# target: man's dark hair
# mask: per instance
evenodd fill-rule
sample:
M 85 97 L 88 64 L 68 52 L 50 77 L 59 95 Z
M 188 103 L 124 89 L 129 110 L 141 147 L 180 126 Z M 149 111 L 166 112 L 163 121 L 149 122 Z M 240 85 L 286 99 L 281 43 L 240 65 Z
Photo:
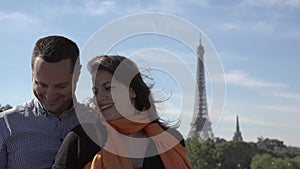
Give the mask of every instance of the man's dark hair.
M 75 64 L 80 65 L 79 54 L 79 49 L 75 42 L 69 39 L 62 36 L 59 36 L 55 35 L 53 36 L 49 36 L 42 38 L 41 38 L 37 41 L 33 50 L 31 64 L 32 70 L 34 69 L 34 65 L 36 58 L 40 58 L 46 61 L 46 62 L 55 63 L 59 62 L 66 59 L 70 59 L 71 61 L 71 72 L 75 71 L 74 70 Z

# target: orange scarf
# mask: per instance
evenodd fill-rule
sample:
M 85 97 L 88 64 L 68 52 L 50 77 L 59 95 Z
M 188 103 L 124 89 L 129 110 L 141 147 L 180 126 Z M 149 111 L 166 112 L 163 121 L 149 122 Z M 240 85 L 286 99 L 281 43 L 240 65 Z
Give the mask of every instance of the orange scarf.
M 133 169 L 131 161 L 126 155 L 127 151 L 124 145 L 121 140 L 119 132 L 123 134 L 131 134 L 143 130 L 146 132 L 147 136 L 151 138 L 154 142 L 166 169 L 192 169 L 191 165 L 187 158 L 187 152 L 186 148 L 181 145 L 177 139 L 167 132 L 162 129 L 158 123 L 149 123 L 148 117 L 147 117 L 144 112 L 140 115 L 136 115 L 134 118 L 134 122 L 125 118 L 112 121 L 109 122 L 110 126 L 104 122 L 103 122 L 106 126 L 108 133 L 107 140 L 104 148 L 99 152 L 95 155 L 93 161 L 88 163 L 83 169 Z M 137 123 L 142 121 L 144 123 Z M 115 130 L 112 128 L 114 126 Z

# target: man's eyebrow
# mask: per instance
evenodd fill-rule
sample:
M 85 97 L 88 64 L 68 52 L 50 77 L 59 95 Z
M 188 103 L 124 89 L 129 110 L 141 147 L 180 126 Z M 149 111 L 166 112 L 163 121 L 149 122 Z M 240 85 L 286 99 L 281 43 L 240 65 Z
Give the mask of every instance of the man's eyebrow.
M 41 81 L 35 80 L 34 79 L 34 83 L 38 84 L 42 84 L 45 85 L 47 84 Z
M 108 81 L 102 84 L 102 86 L 104 86 L 108 84 L 111 84 L 111 81 Z
M 60 86 L 67 85 L 71 82 L 67 81 L 66 82 L 62 82 L 58 84 L 54 85 L 56 86 Z

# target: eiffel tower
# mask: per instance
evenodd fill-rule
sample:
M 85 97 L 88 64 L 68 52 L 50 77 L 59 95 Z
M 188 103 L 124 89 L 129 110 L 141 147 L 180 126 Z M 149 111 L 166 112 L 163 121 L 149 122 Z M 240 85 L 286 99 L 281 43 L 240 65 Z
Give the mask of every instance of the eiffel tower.
M 200 41 L 199 45 L 197 49 L 197 68 L 195 94 L 194 107 L 194 111 L 193 118 L 191 124 L 191 128 L 189 132 L 188 137 L 200 136 L 199 137 L 199 142 L 203 142 L 208 139 L 214 139 L 214 137 L 213 132 L 211 127 L 211 123 L 209 120 L 208 112 L 206 95 L 205 80 L 204 59 L 204 48 L 201 43 L 201 35 L 200 37 Z

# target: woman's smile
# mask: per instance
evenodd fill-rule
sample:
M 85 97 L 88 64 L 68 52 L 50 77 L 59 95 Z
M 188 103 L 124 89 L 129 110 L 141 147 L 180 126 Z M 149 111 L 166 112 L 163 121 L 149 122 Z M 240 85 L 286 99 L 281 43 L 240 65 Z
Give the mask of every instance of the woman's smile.
M 110 109 L 115 105 L 113 104 L 108 104 L 100 106 L 100 110 L 103 112 L 104 112 Z

